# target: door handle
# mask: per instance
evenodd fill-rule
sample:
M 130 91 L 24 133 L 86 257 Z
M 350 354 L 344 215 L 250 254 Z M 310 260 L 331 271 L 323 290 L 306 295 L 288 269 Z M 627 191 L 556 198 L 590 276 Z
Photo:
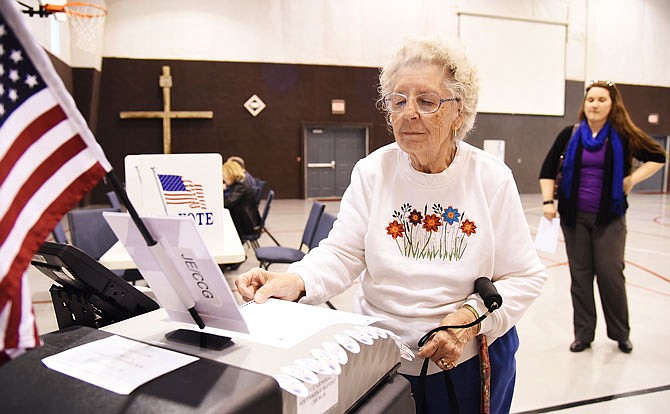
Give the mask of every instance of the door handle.
M 335 169 L 336 163 L 333 159 L 331 162 L 327 163 L 307 163 L 307 167 L 310 168 L 328 168 Z

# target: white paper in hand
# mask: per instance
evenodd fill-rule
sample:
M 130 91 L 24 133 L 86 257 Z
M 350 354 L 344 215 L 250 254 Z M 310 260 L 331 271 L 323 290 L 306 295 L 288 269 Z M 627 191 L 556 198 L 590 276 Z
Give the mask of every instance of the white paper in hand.
M 556 252 L 558 242 L 560 227 L 560 218 L 555 218 L 550 221 L 545 217 L 541 216 L 535 240 L 535 247 L 538 249 L 552 254 Z

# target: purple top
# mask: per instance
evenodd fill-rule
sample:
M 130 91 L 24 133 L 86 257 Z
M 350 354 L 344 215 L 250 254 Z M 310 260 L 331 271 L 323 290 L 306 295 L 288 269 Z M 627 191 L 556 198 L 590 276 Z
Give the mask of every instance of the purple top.
M 599 149 L 593 152 L 583 149 L 582 155 L 577 205 L 578 211 L 589 213 L 597 214 L 599 210 L 600 199 L 603 186 L 604 168 L 606 144 Z

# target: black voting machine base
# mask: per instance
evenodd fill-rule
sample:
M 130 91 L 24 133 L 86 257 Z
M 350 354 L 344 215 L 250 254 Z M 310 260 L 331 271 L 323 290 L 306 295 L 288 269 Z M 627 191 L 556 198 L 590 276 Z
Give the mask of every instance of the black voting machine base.
M 160 308 L 157 303 L 75 246 L 45 241 L 33 257 L 31 264 L 58 284 L 51 287 L 50 292 L 59 329 L 75 326 L 101 327 Z
M 160 308 L 157 303 L 75 246 L 57 243 L 45 242 L 34 256 L 31 262 L 34 267 L 59 284 L 50 286 L 50 292 L 59 329 L 77 326 L 99 328 Z M 186 329 L 179 329 L 165 334 L 168 340 L 214 350 L 220 350 L 232 344 L 230 338 L 199 331 Z

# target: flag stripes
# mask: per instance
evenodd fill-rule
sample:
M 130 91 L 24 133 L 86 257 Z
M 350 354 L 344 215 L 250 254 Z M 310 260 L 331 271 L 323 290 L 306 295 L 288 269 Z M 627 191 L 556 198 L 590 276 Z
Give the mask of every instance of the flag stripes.
M 192 208 L 206 209 L 206 205 L 204 191 L 202 185 L 194 183 L 190 180 L 178 175 L 170 175 L 158 174 L 166 204 L 170 204 L 181 205 L 185 204 Z
M 24 274 L 33 255 L 64 214 L 72 208 L 112 168 L 109 163 L 44 50 L 34 39 L 13 2 L 0 1 L 0 363 L 40 343 L 33 313 L 30 291 Z

